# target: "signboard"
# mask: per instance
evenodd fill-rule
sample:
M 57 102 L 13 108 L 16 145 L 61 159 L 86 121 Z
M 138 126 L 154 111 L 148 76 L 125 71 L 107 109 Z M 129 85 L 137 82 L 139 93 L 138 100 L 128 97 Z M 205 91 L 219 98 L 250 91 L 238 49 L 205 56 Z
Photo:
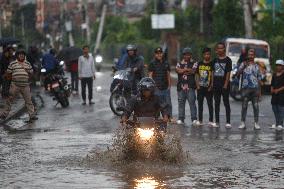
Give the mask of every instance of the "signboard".
M 151 17 L 152 29 L 174 29 L 175 27 L 175 18 L 174 14 L 152 14 Z

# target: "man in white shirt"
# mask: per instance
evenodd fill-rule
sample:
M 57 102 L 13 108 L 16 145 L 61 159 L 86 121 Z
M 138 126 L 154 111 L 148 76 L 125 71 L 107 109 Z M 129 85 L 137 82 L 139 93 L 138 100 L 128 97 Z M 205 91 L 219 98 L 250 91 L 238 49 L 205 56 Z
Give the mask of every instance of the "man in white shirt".
M 86 44 L 83 48 L 83 55 L 79 57 L 78 62 L 78 68 L 79 80 L 81 80 L 81 89 L 83 102 L 82 105 L 86 105 L 86 87 L 88 84 L 88 94 L 89 104 L 91 105 L 95 103 L 92 101 L 93 95 L 93 81 L 96 77 L 95 76 L 95 69 L 93 56 L 90 54 L 89 53 L 89 48 Z

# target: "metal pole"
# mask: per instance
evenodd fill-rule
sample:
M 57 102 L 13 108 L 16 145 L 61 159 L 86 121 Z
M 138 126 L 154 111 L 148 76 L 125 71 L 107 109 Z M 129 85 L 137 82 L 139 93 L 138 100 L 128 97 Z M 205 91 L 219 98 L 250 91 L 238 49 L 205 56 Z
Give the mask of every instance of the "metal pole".
M 87 43 L 90 44 L 90 32 L 89 23 L 88 8 L 88 4 L 87 0 L 84 1 L 85 12 L 85 16 L 86 30 L 86 35 Z
M 157 0 L 154 0 L 154 11 L 156 15 L 157 13 Z
M 2 22 L 0 20 L 0 38 L 2 38 Z
M 23 11 L 21 14 L 21 20 L 22 34 L 23 39 L 25 36 L 25 31 L 24 24 L 25 24 L 24 21 L 25 23 Z
M 94 54 L 96 54 L 100 46 L 101 39 L 104 25 L 106 12 L 107 9 L 107 5 L 105 4 L 103 5 L 102 16 L 101 14 L 99 29 L 97 35 L 95 47 L 94 52 Z
M 204 1 L 202 0 L 200 2 L 200 32 L 201 34 L 204 33 L 204 26 L 203 17 L 204 11 L 203 13 Z
M 272 12 L 273 16 L 272 14 L 273 20 L 273 24 L 275 24 L 275 18 L 276 16 L 275 11 L 276 7 L 275 4 L 275 0 L 273 0 L 272 3 Z
M 13 36 L 15 39 L 15 24 L 13 24 L 12 27 Z

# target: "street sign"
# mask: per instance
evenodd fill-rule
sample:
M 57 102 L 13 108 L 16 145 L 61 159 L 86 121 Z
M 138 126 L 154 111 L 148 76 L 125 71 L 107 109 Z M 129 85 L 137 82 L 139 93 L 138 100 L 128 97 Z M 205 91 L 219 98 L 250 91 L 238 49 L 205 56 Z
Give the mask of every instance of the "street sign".
M 175 18 L 174 14 L 152 14 L 151 17 L 152 29 L 174 29 L 175 27 Z

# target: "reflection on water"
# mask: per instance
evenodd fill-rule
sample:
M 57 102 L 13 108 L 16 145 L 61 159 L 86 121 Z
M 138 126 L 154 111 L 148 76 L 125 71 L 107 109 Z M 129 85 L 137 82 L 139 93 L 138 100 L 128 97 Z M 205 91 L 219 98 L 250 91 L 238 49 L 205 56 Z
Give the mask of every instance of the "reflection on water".
M 160 188 L 166 185 L 162 182 L 157 181 L 154 177 L 141 177 L 143 178 L 136 179 L 134 180 L 135 184 L 134 188 L 137 189 L 151 189 Z

